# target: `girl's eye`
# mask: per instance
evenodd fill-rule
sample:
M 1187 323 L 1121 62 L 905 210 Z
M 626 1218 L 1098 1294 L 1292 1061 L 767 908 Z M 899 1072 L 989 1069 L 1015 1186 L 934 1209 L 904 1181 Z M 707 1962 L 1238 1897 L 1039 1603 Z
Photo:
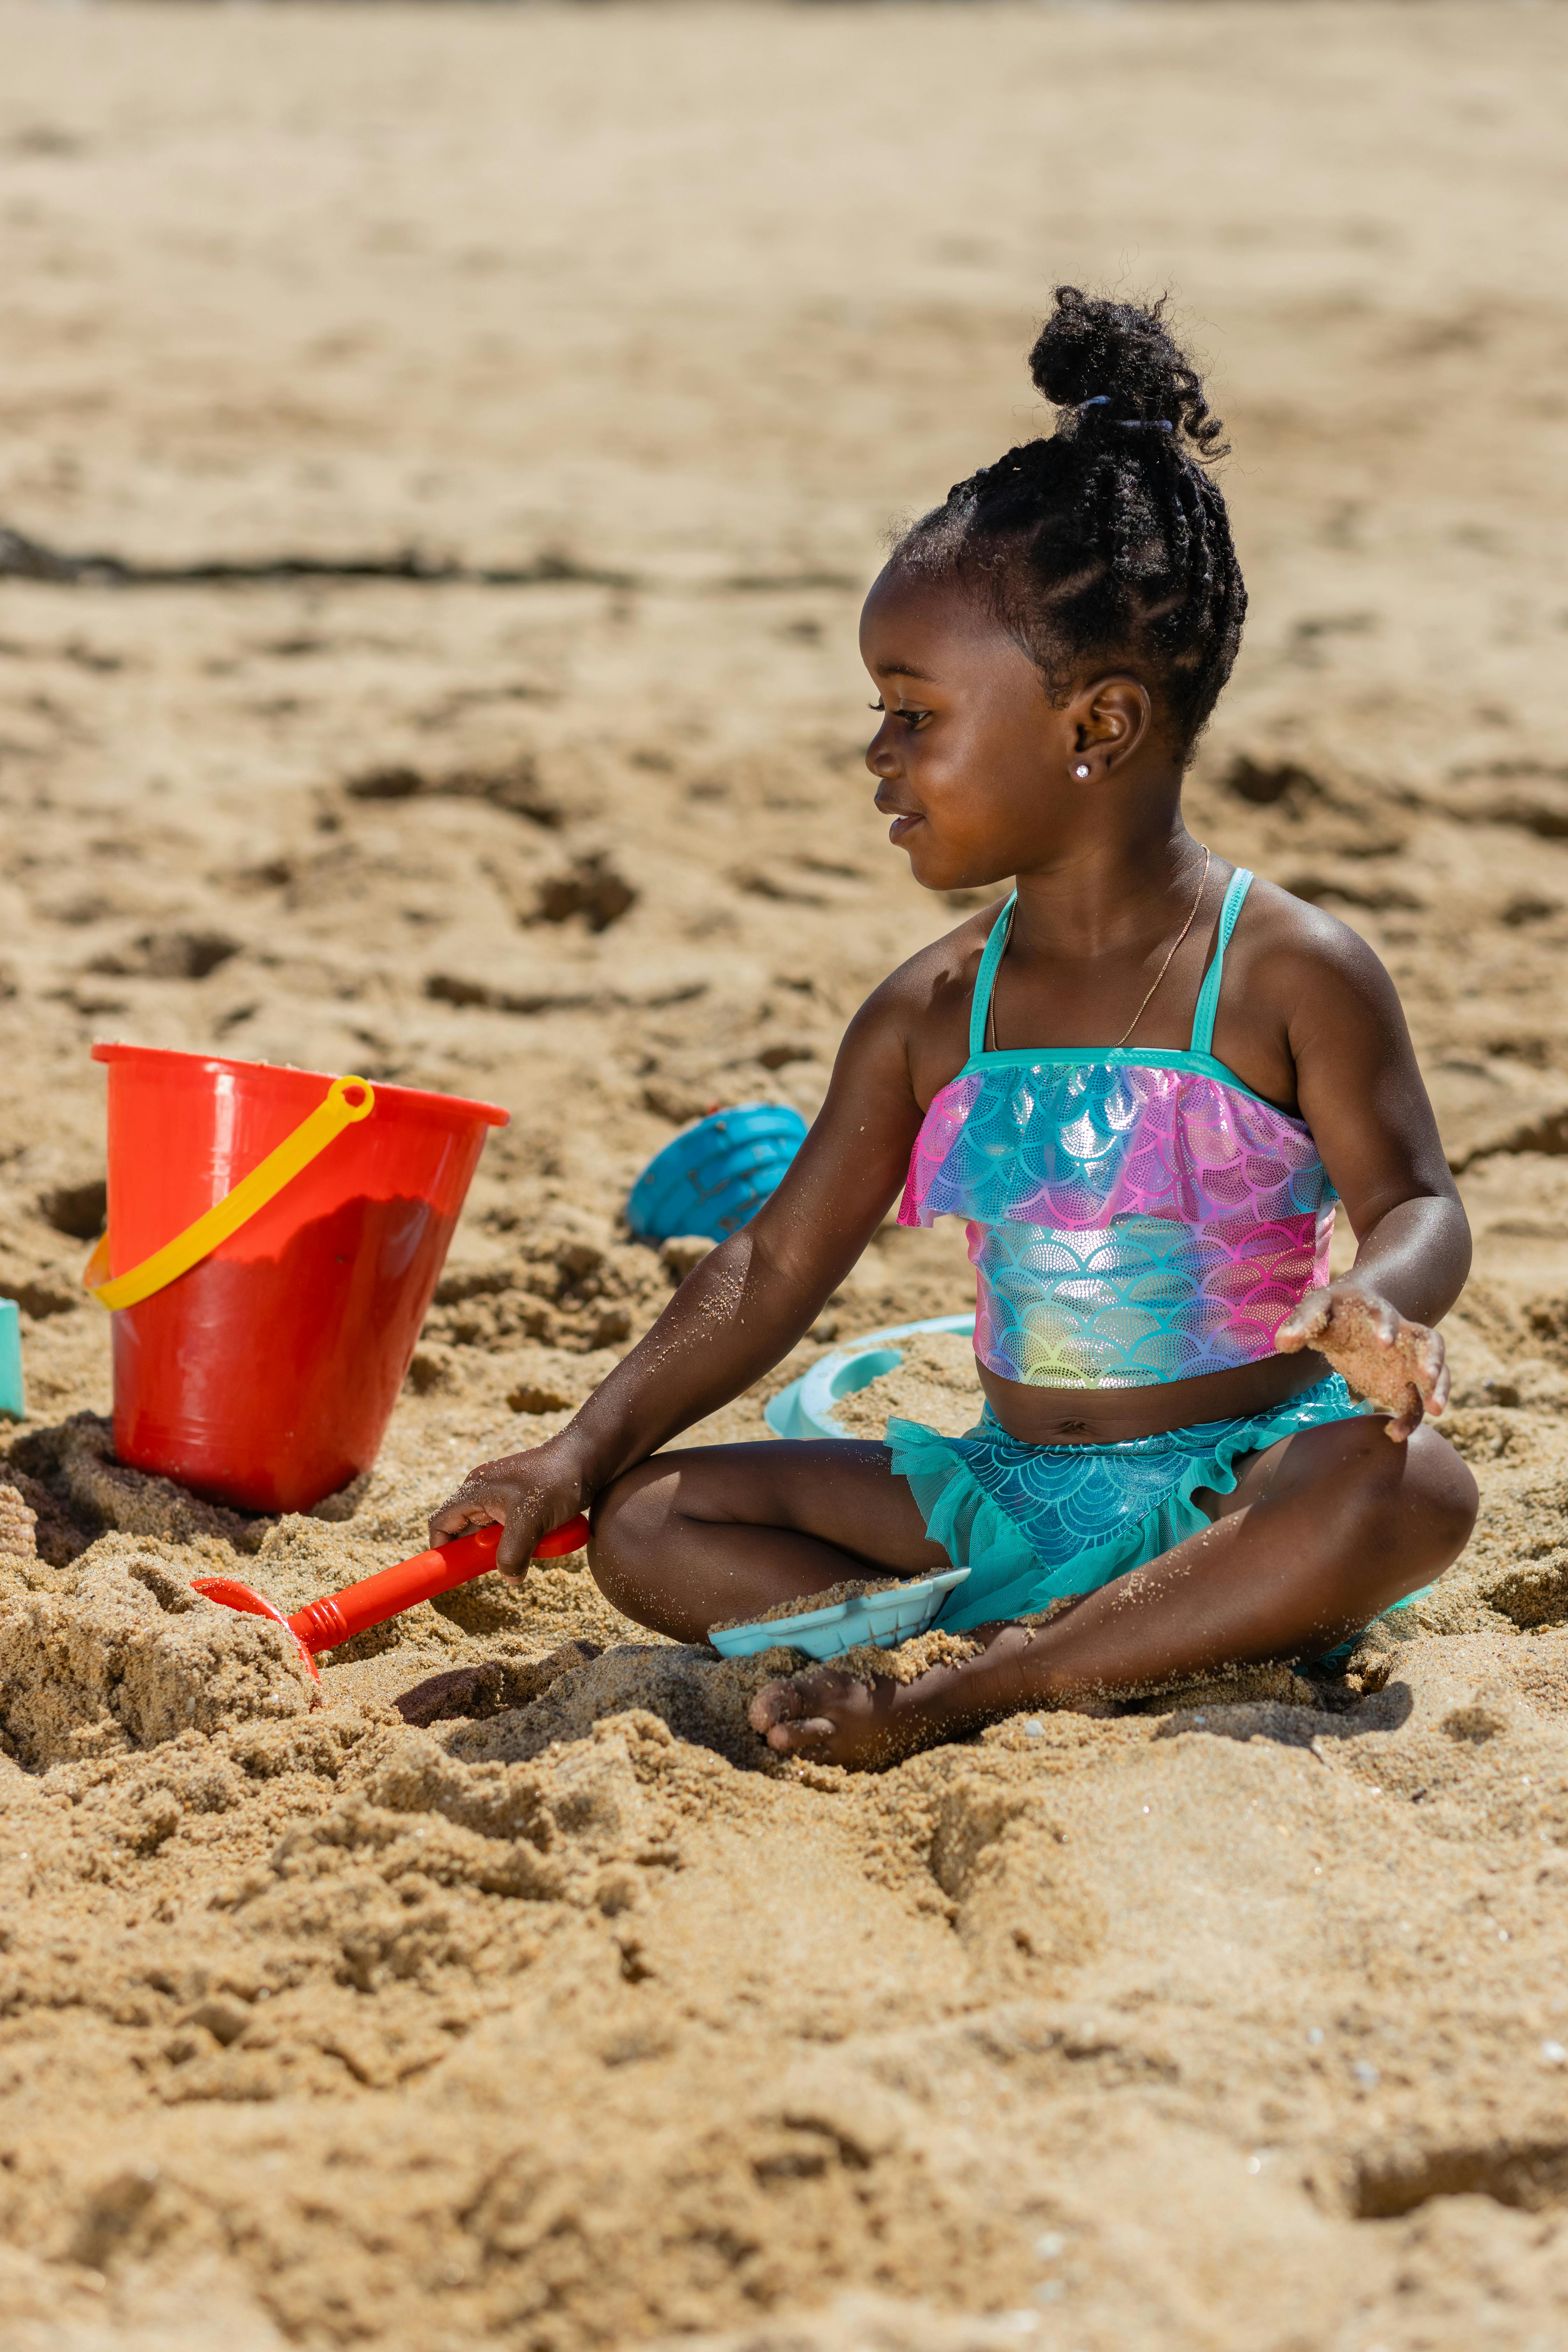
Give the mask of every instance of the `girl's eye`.
M 867 707 L 873 712 L 885 713 L 886 706 L 883 700 L 879 698 Z

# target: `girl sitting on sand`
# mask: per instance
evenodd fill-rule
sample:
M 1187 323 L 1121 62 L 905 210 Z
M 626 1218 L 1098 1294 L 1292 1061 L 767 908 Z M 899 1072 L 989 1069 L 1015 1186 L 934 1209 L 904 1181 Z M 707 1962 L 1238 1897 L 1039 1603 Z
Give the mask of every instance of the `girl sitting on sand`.
M 479 1465 L 431 1522 L 433 1541 L 500 1519 L 501 1569 L 521 1576 L 540 1534 L 592 1504 L 591 1570 L 609 1601 L 638 1623 L 683 1641 L 850 1577 L 968 1567 L 937 1623 L 976 1635 L 978 1654 L 903 1685 L 816 1667 L 763 1689 L 751 1720 L 773 1748 L 853 1764 L 881 1761 L 1010 1714 L 1243 1663 L 1321 1655 L 1449 1565 L 1468 1538 L 1477 1503 L 1469 1471 L 1423 1416 L 1442 1413 L 1449 1383 L 1436 1323 L 1466 1280 L 1469 1235 L 1392 982 L 1370 948 L 1341 923 L 1194 842 L 1182 822 L 1182 774 L 1235 661 L 1247 602 L 1222 496 L 1208 469 L 1222 429 L 1160 311 L 1063 289 L 1030 357 L 1035 385 L 1059 412 L 1052 436 L 1023 444 L 955 488 L 900 541 L 864 604 L 859 642 L 884 714 L 866 756 L 891 835 L 927 888 L 952 893 L 1016 877 L 1013 892 L 913 958 L 878 988 L 849 1024 L 822 1111 L 785 1180 L 752 1223 L 700 1261 L 653 1328 L 559 1434 L 527 1454 Z M 885 1443 L 761 1443 L 659 1453 L 669 1439 L 745 1390 L 801 1339 L 902 1190 L 901 1223 L 963 1216 L 978 1282 L 974 1343 L 985 1411 L 962 1439 L 895 1420 Z M 1352 1272 L 1328 1281 L 1330 1231 L 1342 1199 L 1360 1244 Z

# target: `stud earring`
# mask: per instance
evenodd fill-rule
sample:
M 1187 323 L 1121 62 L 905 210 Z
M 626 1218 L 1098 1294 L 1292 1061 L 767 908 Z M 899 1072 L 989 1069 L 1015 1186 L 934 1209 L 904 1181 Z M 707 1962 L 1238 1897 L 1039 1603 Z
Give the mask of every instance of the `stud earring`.
M 1073 772 L 1076 778 L 1079 780 L 1087 780 L 1091 773 L 1090 767 L 1086 763 L 1080 762 L 1076 765 Z

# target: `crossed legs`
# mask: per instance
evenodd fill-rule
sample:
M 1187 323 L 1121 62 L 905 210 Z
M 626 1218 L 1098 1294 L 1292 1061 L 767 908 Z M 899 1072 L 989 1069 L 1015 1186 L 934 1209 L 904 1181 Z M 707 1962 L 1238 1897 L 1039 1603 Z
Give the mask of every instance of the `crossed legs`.
M 1474 1480 L 1452 1447 L 1426 1424 L 1405 1444 L 1390 1444 L 1382 1419 L 1366 1416 L 1305 1431 L 1252 1457 L 1233 1494 L 1207 1497 L 1213 1522 L 1156 1559 L 1059 1610 L 1047 1622 L 979 1628 L 982 1654 L 962 1666 L 937 1669 L 911 1684 L 867 1685 L 832 1668 L 816 1668 L 768 1686 L 752 1705 L 752 1725 L 776 1748 L 849 1763 L 880 1762 L 1026 1706 L 1069 1703 L 1217 1666 L 1321 1654 L 1450 1565 L 1468 1538 L 1477 1509 Z M 881 1444 L 782 1443 L 679 1451 L 657 1456 L 616 1482 L 596 1507 L 589 1564 L 606 1598 L 634 1621 L 680 1640 L 701 1641 L 711 1623 L 747 1617 L 859 1573 L 915 1574 L 947 1563 Z

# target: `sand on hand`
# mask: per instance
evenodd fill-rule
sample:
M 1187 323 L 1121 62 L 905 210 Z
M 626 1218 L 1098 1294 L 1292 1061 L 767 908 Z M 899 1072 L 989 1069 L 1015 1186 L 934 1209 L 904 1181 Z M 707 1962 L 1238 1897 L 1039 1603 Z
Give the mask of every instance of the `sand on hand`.
M 1302 1 L 1131 9 L 161 10 L 9 10 L 0 130 L 11 308 L 0 501 L 0 1289 L 20 1303 L 32 1420 L 0 1438 L 0 2301 L 5 2352 L 583 2351 L 654 2344 L 698 2352 L 1539 2351 L 1561 2337 L 1568 2130 L 1568 805 L 1561 737 L 1561 214 L 1541 199 L 1563 144 L 1557 11 Z M 1429 1601 L 1373 1628 L 1339 1676 L 1279 1664 L 1093 1713 L 1037 1711 L 868 1777 L 776 1759 L 745 1724 L 751 1696 L 800 1654 L 733 1661 L 654 1639 L 606 1606 L 579 1558 L 458 1589 L 326 1657 L 315 1708 L 277 1629 L 193 1601 L 194 1575 L 237 1574 L 289 1610 L 409 1555 L 463 1469 L 556 1431 L 667 1301 L 695 1245 L 635 1244 L 619 1212 L 646 1160 L 717 1101 L 819 1103 L 846 1022 L 899 960 L 1005 887 L 935 903 L 912 887 L 872 804 L 856 616 L 888 527 L 1033 430 L 1019 363 L 1053 282 L 1124 282 L 1193 320 L 1237 453 L 1225 478 L 1253 602 L 1247 645 L 1189 778 L 1194 835 L 1353 925 L 1394 973 L 1477 1233 L 1476 1278 L 1448 1325 L 1458 1444 L 1483 1492 L 1476 1538 Z M 103 1216 L 102 1102 L 88 1048 L 112 1034 L 504 1102 L 375 1470 L 306 1514 L 255 1518 L 121 1467 L 109 1443 L 108 1326 L 79 1284 Z M 886 1225 L 791 1358 L 685 1442 L 765 1438 L 762 1405 L 831 1346 L 973 1305 L 963 1232 Z M 920 1344 L 841 1413 L 874 1439 L 891 1412 L 962 1432 L 981 1409 L 966 1339 Z M 473 1711 L 406 1725 L 393 1699 L 441 1675 L 469 1678 Z M 963 1638 L 931 1634 L 836 1665 L 905 1675 Z

